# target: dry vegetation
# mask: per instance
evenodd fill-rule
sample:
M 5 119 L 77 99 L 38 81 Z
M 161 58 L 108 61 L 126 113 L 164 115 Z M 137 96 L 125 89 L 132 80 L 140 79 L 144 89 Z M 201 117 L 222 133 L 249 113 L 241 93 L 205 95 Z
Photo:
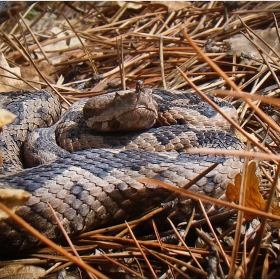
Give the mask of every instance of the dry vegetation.
M 278 22 L 280 15 L 280 3 L 276 2 L 140 2 L 135 3 L 103 2 L 93 2 L 43 3 L 39 2 L 30 6 L 20 15 L 2 24 L 0 34 L 0 48 L 5 57 L 0 60 L 0 80 L 3 91 L 31 88 L 47 88 L 58 93 L 65 107 L 80 98 L 103 93 L 113 88 L 130 88 L 135 86 L 135 80 L 142 79 L 146 86 L 199 92 L 219 95 L 232 102 L 239 112 L 239 137 L 245 134 L 251 146 L 245 154 L 257 158 L 262 174 L 258 187 L 268 204 L 274 199 L 273 207 L 277 210 L 278 184 L 279 140 L 279 104 L 278 97 L 280 86 L 278 76 L 280 67 Z M 72 240 L 76 248 L 54 246 L 37 249 L 4 259 L 0 263 L 4 268 L 7 264 L 32 265 L 27 272 L 22 272 L 25 277 L 35 273 L 36 266 L 45 268 L 47 272 L 41 270 L 37 273 L 45 278 L 55 275 L 65 267 L 70 278 L 72 272 L 80 277 L 143 278 L 204 278 L 208 277 L 233 278 L 279 278 L 279 231 L 277 223 L 267 223 L 268 214 L 258 207 L 250 213 L 262 216 L 261 223 L 250 233 L 244 233 L 244 226 L 249 226 L 242 219 L 241 210 L 237 219 L 232 219 L 232 225 L 220 222 L 213 223 L 212 234 L 209 221 L 200 227 L 198 221 L 190 220 L 186 233 L 186 240 L 162 243 L 158 238 L 159 234 L 154 226 L 156 234 L 148 239 L 133 236 L 135 225 L 142 223 L 161 208 L 132 223 L 86 233 Z M 19 67 L 20 71 L 10 79 L 6 77 L 11 75 L 6 71 L 5 58 L 12 69 Z M 198 236 L 205 242 L 199 241 L 195 243 Z M 174 228 L 169 234 L 177 233 Z M 76 270 L 77 264 L 82 270 Z M 20 272 L 13 272 L 17 277 Z

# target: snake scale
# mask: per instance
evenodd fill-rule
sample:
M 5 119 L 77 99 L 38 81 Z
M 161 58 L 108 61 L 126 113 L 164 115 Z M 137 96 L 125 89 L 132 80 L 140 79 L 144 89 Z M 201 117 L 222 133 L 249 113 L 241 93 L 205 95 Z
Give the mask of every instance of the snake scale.
M 235 156 L 220 156 L 200 154 L 189 154 L 185 151 L 190 147 L 206 147 L 244 150 L 244 144 L 232 134 L 232 129 L 223 118 L 196 94 L 158 89 L 144 89 L 141 83 L 136 92 L 146 94 L 144 98 L 150 107 L 154 107 L 155 111 L 150 108 L 144 114 L 155 115 L 157 119 L 147 121 L 144 126 L 153 125 L 150 129 L 138 127 L 136 132 L 126 126 L 131 121 L 137 125 L 141 120 L 134 121 L 127 114 L 129 106 L 121 97 L 126 96 L 133 102 L 142 98 L 135 97 L 135 90 L 121 91 L 107 94 L 111 99 L 100 102 L 83 99 L 75 103 L 60 117 L 60 102 L 54 94 L 46 91 L 8 93 L 1 95 L 0 105 L 16 114 L 18 118 L 11 124 L 4 127 L 1 137 L 0 150 L 4 157 L 3 174 L 0 178 L 0 187 L 23 189 L 32 194 L 27 203 L 17 209 L 16 213 L 50 239 L 55 240 L 60 237 L 61 233 L 46 202 L 51 204 L 68 233 L 72 235 L 128 220 L 154 207 L 159 206 L 171 194 L 166 190 L 154 185 L 140 183 L 137 179 L 142 177 L 153 178 L 181 187 L 217 161 L 219 165 L 189 189 L 194 192 L 221 199 L 227 185 L 242 168 L 242 160 Z M 39 241 L 29 234 L 9 217 L 0 219 L 0 247 L 20 249 L 36 245 Z M 181 196 L 175 207 L 186 218 L 192 208 L 192 200 Z M 221 99 L 210 96 L 212 100 L 218 104 L 222 110 L 236 118 L 236 113 L 234 107 Z M 90 118 L 94 119 L 98 131 L 92 131 L 86 125 L 92 122 Z M 92 113 L 89 108 L 83 113 L 83 107 L 87 108 L 92 102 L 98 105 Z M 138 112 L 144 110 L 142 105 L 136 105 L 136 119 Z M 24 165 L 34 164 L 39 166 L 21 170 Z M 120 116 L 119 110 L 123 103 L 126 111 Z M 106 119 L 109 114 L 118 115 L 112 120 Z M 105 122 L 100 123 L 99 114 L 105 116 Z M 103 108 L 101 102 L 109 104 L 109 109 Z M 35 156 L 34 160 L 27 159 L 31 153 Z M 123 122 L 125 126 L 125 132 L 120 131 Z M 113 127 L 114 132 L 107 132 L 108 127 Z M 23 152 L 26 158 L 21 160 Z M 112 104 L 119 106 L 113 109 Z M 27 135 L 29 139 L 25 144 Z M 208 210 L 212 205 L 207 205 Z

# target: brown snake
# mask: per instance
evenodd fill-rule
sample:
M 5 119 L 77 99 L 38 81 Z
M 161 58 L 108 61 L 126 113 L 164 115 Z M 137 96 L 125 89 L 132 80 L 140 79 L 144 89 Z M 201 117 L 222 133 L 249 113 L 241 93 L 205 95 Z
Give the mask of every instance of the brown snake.
M 19 115 L 14 123 L 5 127 L 1 135 L 0 150 L 4 157 L 3 172 L 7 173 L 1 177 L 0 187 L 23 189 L 33 194 L 27 203 L 17 209 L 16 213 L 50 239 L 59 239 L 61 233 L 47 204 L 48 201 L 55 210 L 67 232 L 71 235 L 131 219 L 147 210 L 160 205 L 171 193 L 157 186 L 140 183 L 137 179 L 142 177 L 155 178 L 181 187 L 215 162 L 219 163 L 217 167 L 196 183 L 188 190 L 221 199 L 227 185 L 242 168 L 242 159 L 233 156 L 196 155 L 185 152 L 190 147 L 205 147 L 235 149 L 244 149 L 243 143 L 226 130 L 232 130 L 225 120 L 195 94 L 156 89 L 150 90 L 138 86 L 136 93 L 132 90 L 110 93 L 111 97 L 102 102 L 82 100 L 76 103 L 60 118 L 60 105 L 58 99 L 49 92 L 3 94 L 0 100 L 0 105 Z M 38 241 L 8 217 L 0 219 L 0 248 L 23 248 L 36 245 Z M 138 127 L 140 121 L 136 122 L 138 132 L 117 132 L 123 123 L 126 130 L 132 130 L 126 126 L 130 121 L 136 123 L 126 112 L 135 111 L 138 118 L 138 112 L 148 110 L 151 115 L 155 114 L 157 118 L 147 122 L 155 127 L 146 130 L 147 123 L 142 127 Z M 27 148 L 33 147 L 29 153 L 35 155 L 35 160 L 30 161 L 40 166 L 20 171 L 22 165 L 20 161 L 22 146 L 29 131 L 41 126 L 50 128 L 40 129 L 32 133 Z M 92 124 L 92 119 L 85 121 L 81 107 L 95 104 L 97 106 L 93 112 L 87 109 L 83 112 L 86 117 L 95 119 L 93 124 L 97 130 L 106 131 L 109 127 L 114 128 L 115 132 L 92 132 L 85 126 L 86 121 Z M 191 199 L 180 197 L 175 209 L 185 216 L 191 211 L 192 205 Z M 215 97 L 211 97 L 225 112 L 236 114 L 234 109 L 230 104 Z M 140 97 L 135 97 L 141 91 L 150 107 L 145 110 Z M 134 105 L 134 110 L 129 109 L 129 105 L 121 98 L 127 95 Z M 99 117 L 102 113 L 105 117 L 105 122 L 101 123 Z M 125 113 L 120 113 L 119 109 L 124 103 Z M 140 99 L 140 106 L 134 104 L 135 99 Z M 115 115 L 112 119 L 107 119 L 109 113 Z M 158 107 L 156 113 L 152 111 L 151 107 Z M 104 103 L 108 103 L 109 109 L 103 108 Z M 110 107 L 114 102 L 117 108 Z M 55 139 L 63 148 L 57 146 Z M 49 153 L 55 154 L 49 158 Z M 206 205 L 208 210 L 212 205 Z M 39 143 L 43 138 L 43 144 Z

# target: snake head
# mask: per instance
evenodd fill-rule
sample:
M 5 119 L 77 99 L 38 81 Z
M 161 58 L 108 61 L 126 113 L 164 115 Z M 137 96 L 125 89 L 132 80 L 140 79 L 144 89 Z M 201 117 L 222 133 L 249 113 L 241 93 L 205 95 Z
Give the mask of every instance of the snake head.
M 155 124 L 158 114 L 158 107 L 156 102 L 153 97 L 152 90 L 144 87 L 142 82 L 137 82 L 136 90 L 127 90 L 114 92 L 90 98 L 84 105 L 83 112 L 84 117 L 89 128 L 95 131 L 103 132 L 126 131 L 136 131 L 149 129 Z

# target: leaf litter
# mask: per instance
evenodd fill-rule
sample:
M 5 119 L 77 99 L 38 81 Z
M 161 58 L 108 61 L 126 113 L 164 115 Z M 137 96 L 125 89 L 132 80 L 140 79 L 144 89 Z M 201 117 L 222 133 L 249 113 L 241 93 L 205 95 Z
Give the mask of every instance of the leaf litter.
M 247 153 L 264 154 L 270 152 L 274 157 L 268 155 L 260 161 L 261 173 L 259 183 L 255 177 L 253 165 L 249 168 L 248 191 L 247 205 L 261 211 L 275 179 L 278 160 L 279 146 L 278 125 L 279 113 L 278 108 L 271 104 L 239 95 L 243 92 L 277 99 L 279 94 L 279 82 L 276 75 L 279 70 L 279 58 L 276 54 L 280 39 L 275 35 L 270 41 L 271 34 L 277 34 L 280 11 L 280 4 L 276 2 L 265 3 L 259 2 L 238 2 L 234 5 L 221 2 L 180 2 L 171 5 L 167 2 L 141 2 L 141 7 L 133 5 L 137 3 L 101 2 L 36 3 L 29 6 L 21 19 L 14 18 L 2 24 L 0 34 L 0 50 L 8 64 L 7 69 L 18 67 L 20 71 L 16 76 L 6 72 L 0 72 L 1 87 L 7 84 L 17 90 L 19 81 L 21 87 L 52 89 L 59 93 L 65 108 L 80 98 L 103 93 L 113 88 L 134 87 L 135 79 L 143 79 L 147 87 L 161 87 L 165 86 L 169 89 L 183 89 L 193 93 L 193 88 L 180 73 L 179 69 L 204 93 L 220 95 L 218 90 L 231 90 L 231 95 L 226 95 L 225 99 L 231 101 L 238 110 L 240 117 L 239 124 L 252 142 L 252 149 Z M 147 236 L 136 235 L 137 229 L 149 218 L 163 210 L 159 208 L 128 224 L 134 239 L 130 237 L 126 223 L 121 225 L 82 234 L 71 240 L 81 259 L 78 265 L 83 261 L 111 278 L 130 278 L 142 276 L 151 278 L 155 275 L 162 278 L 205 278 L 210 275 L 226 279 L 228 272 L 228 267 L 224 257 L 230 259 L 232 247 L 226 242 L 227 238 L 234 237 L 234 217 L 229 220 L 233 225 L 220 221 L 211 223 L 226 255 L 215 258 L 215 250 L 209 245 L 216 242 L 207 226 L 201 225 L 213 241 L 197 249 L 191 241 L 197 238 L 191 224 L 186 238 L 188 250 L 177 241 L 177 245 L 170 242 L 159 244 L 155 235 Z M 260 249 L 256 264 L 246 272 L 254 247 L 254 243 L 242 236 L 237 251 L 235 278 L 244 278 L 251 274 L 255 278 L 262 276 L 278 278 L 279 274 L 277 263 L 277 250 Z M 41 247 L 30 251 L 22 257 L 5 256 L 6 260 L 2 259 L 1 266 L 18 261 L 28 264 L 43 262 L 47 271 L 44 277 L 66 270 L 78 277 L 86 275 L 84 269 L 81 276 L 73 262 L 50 247 Z M 275 244 L 270 248 L 276 248 L 279 243 L 279 231 L 278 227 L 269 229 L 260 245 Z M 213 61 L 219 66 L 221 70 L 212 70 L 203 55 L 198 55 L 184 35 L 184 32 L 189 35 L 196 45 Z M 256 31 L 270 46 L 264 45 L 254 34 L 250 43 L 249 27 Z M 77 65 L 81 68 L 70 80 L 64 79 Z M 207 258 L 214 259 L 214 271 L 208 271 Z M 161 237 L 165 234 L 171 241 L 173 233 L 171 227 L 168 233 L 158 232 Z M 233 200 L 239 200 L 235 187 L 229 186 L 234 195 Z M 277 195 L 272 207 L 277 215 Z M 37 74 L 31 61 L 38 67 L 41 75 Z M 237 189 L 240 184 L 241 173 L 236 179 Z M 23 19 L 31 29 L 26 30 Z M 65 244 L 64 249 L 70 252 L 70 248 Z M 24 77 L 20 73 L 32 73 Z M 192 261 L 194 255 L 198 265 Z M 231 80 L 239 87 L 233 87 Z M 103 253 L 94 255 L 97 250 Z M 143 251 L 147 258 L 143 258 Z

